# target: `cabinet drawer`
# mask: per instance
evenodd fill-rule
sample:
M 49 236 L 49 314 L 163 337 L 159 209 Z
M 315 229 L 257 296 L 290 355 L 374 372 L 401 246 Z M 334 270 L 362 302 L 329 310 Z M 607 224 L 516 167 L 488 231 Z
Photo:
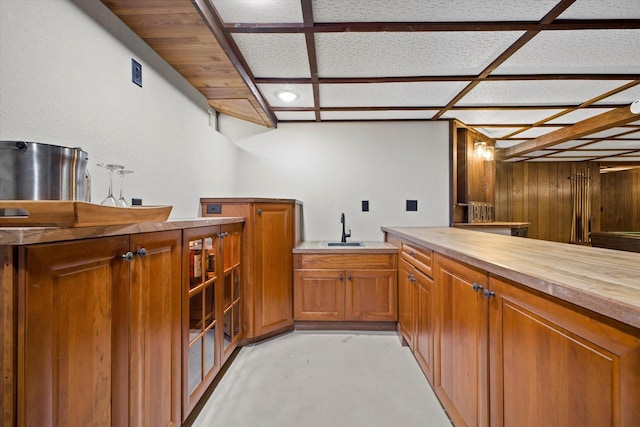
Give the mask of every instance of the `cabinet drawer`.
M 421 271 L 430 277 L 432 277 L 432 261 L 433 251 L 403 243 L 401 257 Z

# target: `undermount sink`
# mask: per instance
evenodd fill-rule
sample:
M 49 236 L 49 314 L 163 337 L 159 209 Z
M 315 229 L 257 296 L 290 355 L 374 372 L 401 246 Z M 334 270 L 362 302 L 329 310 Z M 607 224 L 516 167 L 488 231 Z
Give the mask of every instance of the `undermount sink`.
M 332 247 L 360 247 L 364 246 L 362 242 L 329 242 L 328 241 L 327 246 Z

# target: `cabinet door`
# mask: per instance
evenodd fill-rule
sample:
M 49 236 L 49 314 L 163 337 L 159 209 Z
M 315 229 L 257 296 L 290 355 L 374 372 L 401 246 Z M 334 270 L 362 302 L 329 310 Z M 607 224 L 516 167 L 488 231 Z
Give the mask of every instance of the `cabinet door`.
M 261 335 L 293 324 L 292 301 L 292 251 L 294 236 L 293 206 L 289 204 L 257 203 L 254 211 L 255 225 L 254 229 L 255 283 L 254 295 L 255 301 L 255 335 Z
M 640 336 L 636 329 L 632 334 L 613 327 L 610 323 L 562 303 L 553 301 L 500 279 L 492 278 L 490 286 L 495 295 L 490 304 L 491 421 L 494 426 L 550 426 L 555 425 L 578 426 L 640 426 Z
M 162 232 L 131 235 L 131 251 L 136 254 L 131 263 L 130 308 L 129 395 L 130 403 L 129 426 L 178 426 L 181 420 L 181 368 L 180 364 L 181 340 L 181 262 L 180 258 L 181 242 L 181 231 Z
M 294 270 L 294 308 L 296 320 L 309 320 L 314 321 L 325 320 L 338 321 L 345 320 L 345 302 L 344 283 L 345 279 L 343 270 L 319 269 Z
M 19 306 L 24 312 L 24 321 L 20 322 L 19 339 L 21 352 L 17 359 L 24 362 L 19 374 L 18 425 L 39 427 L 48 426 L 127 426 L 127 405 L 128 389 L 127 379 L 128 353 L 127 331 L 129 287 L 129 263 L 119 257 L 129 250 L 129 237 L 123 236 L 65 243 L 38 245 L 25 248 L 26 282 L 19 296 Z
M 474 292 L 473 283 L 486 288 L 487 279 L 486 273 L 437 254 L 434 281 L 437 298 L 438 313 L 436 331 L 434 386 L 437 394 L 455 425 L 480 426 L 488 426 L 488 359 L 487 355 L 488 337 L 488 304 L 481 292 Z
M 345 319 L 359 321 L 388 321 L 393 322 L 397 321 L 397 270 L 371 270 L 347 270 L 345 285 Z
M 399 322 L 399 331 L 409 347 L 413 350 L 415 346 L 414 342 L 417 324 L 416 323 L 416 291 L 415 276 L 412 271 L 413 267 L 404 260 L 401 260 L 398 278 Z
M 417 321 L 415 339 L 414 354 L 418 362 L 430 383 L 433 384 L 433 357 L 434 325 L 433 282 L 431 278 L 423 274 L 415 269 L 414 274 L 416 278 L 417 308 Z

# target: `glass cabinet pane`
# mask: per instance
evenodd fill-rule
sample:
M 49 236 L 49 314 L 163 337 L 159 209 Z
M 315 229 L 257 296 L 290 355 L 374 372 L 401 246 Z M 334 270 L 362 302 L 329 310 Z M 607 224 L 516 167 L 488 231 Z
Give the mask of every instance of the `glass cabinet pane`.
M 215 349 L 216 345 L 215 338 L 215 326 L 206 331 L 204 338 L 205 339 L 204 354 L 204 361 L 205 373 L 209 372 L 215 365 Z
M 215 277 L 215 259 L 214 240 L 211 236 L 204 239 L 204 262 L 206 269 L 207 279 L 211 279 Z
M 240 298 L 240 281 L 238 268 L 233 271 L 233 285 L 232 298 L 234 302 Z
M 201 382 L 203 377 L 202 366 L 202 337 L 190 345 L 189 350 L 189 367 L 188 380 L 189 394 L 191 394 Z
M 229 344 L 231 343 L 232 339 L 232 310 L 230 307 L 224 314 L 224 348 L 226 349 Z
M 190 335 L 195 334 L 195 335 L 200 334 L 204 330 L 203 317 L 203 306 L 202 293 L 198 292 L 190 297 L 189 302 L 189 323 Z
M 232 279 L 231 274 L 224 276 L 224 309 L 226 310 L 231 304 L 233 300 L 232 299 Z
M 233 314 L 232 318 L 233 324 L 233 339 L 235 339 L 240 333 L 240 304 L 238 303 L 233 306 Z
M 205 306 L 205 328 L 209 328 L 215 321 L 215 286 L 212 284 L 207 286 L 204 290 Z
M 203 269 L 202 248 L 202 240 L 195 240 L 193 241 L 189 241 L 189 267 L 190 289 L 191 289 L 202 283 L 203 279 L 202 274 Z

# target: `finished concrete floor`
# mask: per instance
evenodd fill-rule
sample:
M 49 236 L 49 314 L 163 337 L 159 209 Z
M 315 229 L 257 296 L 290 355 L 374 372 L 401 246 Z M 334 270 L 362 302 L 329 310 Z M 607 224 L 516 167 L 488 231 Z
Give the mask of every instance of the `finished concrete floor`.
M 194 427 L 368 427 L 403 427 L 452 426 L 409 349 L 401 346 L 395 333 L 377 332 L 307 332 L 297 331 L 256 345 L 243 348 L 193 423 Z

